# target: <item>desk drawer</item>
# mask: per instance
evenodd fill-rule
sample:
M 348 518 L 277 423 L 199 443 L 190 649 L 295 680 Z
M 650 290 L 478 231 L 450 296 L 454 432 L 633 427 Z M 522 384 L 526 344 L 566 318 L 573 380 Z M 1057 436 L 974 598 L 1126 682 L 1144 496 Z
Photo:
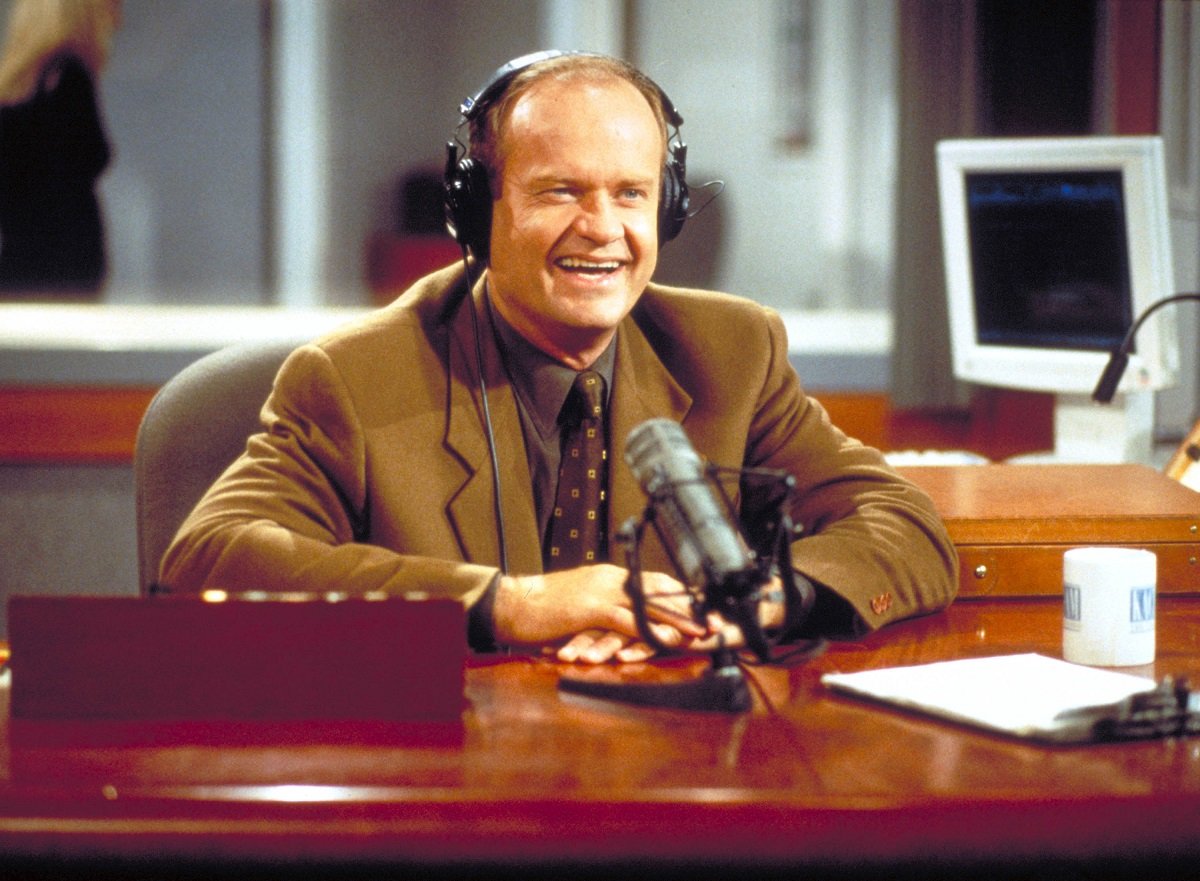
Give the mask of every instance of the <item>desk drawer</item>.
M 961 545 L 957 547 L 959 558 L 960 598 L 1049 596 L 1062 594 L 1062 558 L 1064 552 L 1076 544 L 997 544 L 993 545 Z M 1156 553 L 1158 570 L 1157 583 L 1160 594 L 1200 594 L 1200 543 L 1152 543 L 1138 545 L 1132 544 L 1119 546 L 1143 547 Z
M 1062 595 L 1062 553 L 1069 548 L 1090 545 L 1147 548 L 1158 556 L 1158 588 L 1164 594 L 1200 594 L 1200 494 L 1146 466 L 1130 464 L 1094 465 L 988 465 L 912 467 L 899 470 L 929 493 L 960 556 L 960 596 L 965 597 L 1016 597 Z

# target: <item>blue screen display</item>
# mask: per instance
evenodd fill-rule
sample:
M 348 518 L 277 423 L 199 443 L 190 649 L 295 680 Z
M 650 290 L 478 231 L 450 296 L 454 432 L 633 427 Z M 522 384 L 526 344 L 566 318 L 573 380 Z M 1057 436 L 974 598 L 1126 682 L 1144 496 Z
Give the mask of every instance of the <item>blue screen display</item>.
M 1122 179 L 1120 171 L 1093 171 L 968 173 L 966 183 L 971 262 L 978 343 L 991 345 L 1092 350 L 1109 350 L 1119 344 L 1132 320 L 1132 295 Z

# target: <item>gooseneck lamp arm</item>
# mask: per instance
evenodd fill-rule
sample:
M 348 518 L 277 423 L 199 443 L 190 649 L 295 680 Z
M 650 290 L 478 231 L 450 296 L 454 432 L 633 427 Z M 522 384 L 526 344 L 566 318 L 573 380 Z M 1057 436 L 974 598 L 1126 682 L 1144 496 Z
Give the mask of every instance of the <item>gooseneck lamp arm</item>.
M 1200 292 L 1187 292 L 1166 297 L 1151 304 L 1133 323 L 1118 347 L 1111 351 L 1109 360 L 1092 394 L 1092 399 L 1097 402 L 1106 404 L 1111 402 L 1129 361 L 1129 354 L 1138 331 L 1147 318 L 1163 306 L 1185 300 L 1193 300 L 1200 301 Z

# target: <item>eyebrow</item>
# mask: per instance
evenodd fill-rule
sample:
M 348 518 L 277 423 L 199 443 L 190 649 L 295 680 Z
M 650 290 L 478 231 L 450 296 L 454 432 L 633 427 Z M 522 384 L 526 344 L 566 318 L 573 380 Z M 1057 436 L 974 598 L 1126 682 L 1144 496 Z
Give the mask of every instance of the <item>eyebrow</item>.
M 583 188 L 591 188 L 590 184 L 584 185 L 583 180 L 580 176 L 569 174 L 562 174 L 546 173 L 536 175 L 528 179 L 527 183 L 535 187 L 551 185 L 560 185 L 579 186 Z M 656 179 L 652 176 L 636 176 L 621 178 L 610 187 L 617 190 L 635 187 L 653 187 Z

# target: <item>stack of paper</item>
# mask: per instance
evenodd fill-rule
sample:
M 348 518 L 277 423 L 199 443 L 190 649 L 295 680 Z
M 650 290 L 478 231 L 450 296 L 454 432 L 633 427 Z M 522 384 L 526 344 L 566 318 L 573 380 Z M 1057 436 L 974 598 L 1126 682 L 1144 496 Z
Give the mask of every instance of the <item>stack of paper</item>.
M 1111 706 L 1137 693 L 1155 689 L 1155 681 L 1131 674 L 1083 666 L 1035 654 L 1019 654 L 845 673 L 824 674 L 822 683 L 835 690 L 1019 737 L 1060 742 L 1082 742 L 1090 739 L 1094 716 L 1077 712 L 1087 708 Z

